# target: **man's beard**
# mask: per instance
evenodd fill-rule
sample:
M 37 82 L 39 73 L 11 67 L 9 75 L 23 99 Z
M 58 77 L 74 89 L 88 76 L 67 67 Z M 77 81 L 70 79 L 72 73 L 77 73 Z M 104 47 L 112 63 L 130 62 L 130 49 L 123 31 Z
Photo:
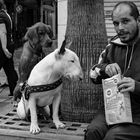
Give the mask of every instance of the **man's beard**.
M 125 41 L 125 39 L 123 40 L 121 40 L 121 42 L 126 43 L 133 42 L 138 36 L 139 32 L 138 28 L 137 28 L 135 33 L 132 37 Z

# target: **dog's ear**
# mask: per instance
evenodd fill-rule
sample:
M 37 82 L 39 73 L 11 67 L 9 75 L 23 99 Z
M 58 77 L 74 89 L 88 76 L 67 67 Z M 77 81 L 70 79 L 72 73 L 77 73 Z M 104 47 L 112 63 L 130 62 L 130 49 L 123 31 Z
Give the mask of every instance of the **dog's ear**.
M 60 52 L 58 53 L 63 55 L 65 52 L 66 40 L 66 38 L 63 42 L 61 47 L 59 51 Z
M 47 34 L 49 35 L 50 39 L 54 39 L 54 37 L 52 29 L 50 25 L 46 25 Z
M 71 48 L 70 47 L 72 43 L 72 41 L 71 41 L 67 43 L 65 47 L 67 48 Z
M 31 26 L 33 27 L 29 27 L 24 37 L 26 39 L 24 40 L 28 40 L 32 42 L 34 43 L 32 44 L 37 44 L 38 40 L 37 30 L 36 26 Z
M 57 60 L 61 59 L 62 55 L 64 55 L 64 54 L 66 50 L 65 48 L 70 48 L 70 47 L 72 43 L 72 41 L 68 43 L 66 43 L 66 37 L 65 40 L 63 42 L 61 47 L 56 55 L 55 55 Z

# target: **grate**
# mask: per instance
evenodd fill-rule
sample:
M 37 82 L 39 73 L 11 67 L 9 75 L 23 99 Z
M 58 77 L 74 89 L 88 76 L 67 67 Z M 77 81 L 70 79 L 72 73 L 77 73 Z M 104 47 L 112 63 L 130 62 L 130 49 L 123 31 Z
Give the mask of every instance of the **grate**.
M 51 133 L 63 135 L 63 134 L 67 135 L 84 136 L 84 132 L 88 124 L 84 123 L 70 122 L 63 121 L 65 122 L 63 123 L 67 126 L 63 129 L 58 129 L 58 130 L 56 129 L 54 123 L 53 125 L 52 120 L 47 120 L 39 119 L 39 125 L 42 131 L 42 132 L 47 133 Z M 0 128 L 3 129 L 9 129 L 25 131 L 29 131 L 30 126 L 30 122 L 28 121 L 20 120 L 17 115 L 15 109 L 14 109 L 5 115 L 0 115 Z

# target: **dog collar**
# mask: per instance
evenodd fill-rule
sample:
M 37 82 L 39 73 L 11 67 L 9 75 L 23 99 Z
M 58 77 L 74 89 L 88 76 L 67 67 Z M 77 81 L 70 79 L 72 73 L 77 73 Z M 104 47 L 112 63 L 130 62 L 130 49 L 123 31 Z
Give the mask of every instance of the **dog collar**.
M 25 92 L 24 91 L 25 97 L 25 99 L 28 100 L 29 98 L 30 93 L 36 92 L 40 92 L 52 90 L 56 88 L 62 84 L 62 78 L 58 79 L 60 80 L 55 81 L 55 82 L 50 84 L 44 85 L 30 86 L 26 83 L 23 85 L 23 89 Z
M 28 40 L 29 43 L 29 47 L 32 52 L 35 52 L 33 53 L 40 57 L 43 52 L 41 45 L 38 49 L 34 47 L 34 45 L 29 41 Z

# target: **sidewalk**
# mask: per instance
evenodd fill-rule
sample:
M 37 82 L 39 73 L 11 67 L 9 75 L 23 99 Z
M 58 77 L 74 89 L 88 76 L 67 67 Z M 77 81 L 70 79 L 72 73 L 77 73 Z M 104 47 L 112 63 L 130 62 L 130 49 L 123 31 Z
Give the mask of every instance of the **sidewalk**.
M 0 87 L 0 114 L 4 114 L 3 115 L 9 112 L 10 109 L 11 111 L 12 106 L 11 101 L 12 97 L 8 96 L 10 94 L 9 89 L 9 87 L 7 86 L 3 86 L 5 87 Z M 17 70 L 19 60 L 22 48 L 20 48 L 16 50 L 14 54 L 14 61 L 15 69 Z M 8 83 L 7 82 L 7 78 L 5 74 L 3 69 L 1 69 L 0 72 L 0 84 Z

